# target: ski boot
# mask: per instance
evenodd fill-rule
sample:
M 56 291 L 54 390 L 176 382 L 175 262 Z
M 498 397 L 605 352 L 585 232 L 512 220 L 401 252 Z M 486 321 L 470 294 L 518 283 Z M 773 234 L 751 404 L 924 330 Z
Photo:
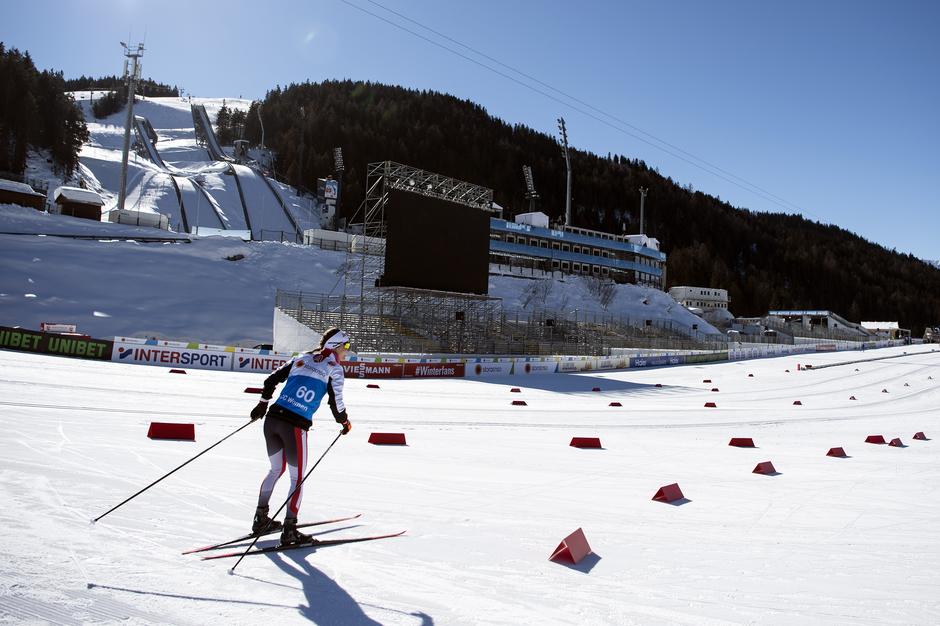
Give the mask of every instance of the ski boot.
M 259 506 L 256 511 L 252 527 L 252 534 L 258 534 L 275 532 L 282 529 L 281 522 L 274 520 L 268 516 L 269 506 Z
M 285 518 L 280 539 L 280 546 L 301 545 L 315 545 L 320 542 L 311 536 L 297 530 L 297 518 Z

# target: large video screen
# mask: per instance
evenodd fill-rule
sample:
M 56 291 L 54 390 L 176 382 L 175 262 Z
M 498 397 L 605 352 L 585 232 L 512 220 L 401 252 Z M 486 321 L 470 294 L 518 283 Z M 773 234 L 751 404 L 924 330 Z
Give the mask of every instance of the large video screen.
M 381 282 L 382 286 L 397 286 L 485 295 L 488 290 L 489 246 L 489 213 L 483 210 L 403 191 L 391 190 L 385 209 L 387 233 L 384 275 Z

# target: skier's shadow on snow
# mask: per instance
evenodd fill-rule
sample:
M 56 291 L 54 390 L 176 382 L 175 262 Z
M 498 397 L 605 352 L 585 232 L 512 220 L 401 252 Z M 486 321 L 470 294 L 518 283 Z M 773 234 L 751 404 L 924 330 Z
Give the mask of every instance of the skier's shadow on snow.
M 310 550 L 302 553 L 298 552 L 287 554 L 278 554 L 270 555 L 273 563 L 285 573 L 297 579 L 301 583 L 308 605 L 298 607 L 300 614 L 316 624 L 341 624 L 353 626 L 381 626 L 380 622 L 374 620 L 366 615 L 357 601 L 334 580 L 312 565 L 307 559 L 311 554 Z M 421 626 L 430 626 L 435 623 L 430 616 L 422 612 L 408 614 L 420 620 Z M 384 607 L 376 607 L 396 614 L 401 611 Z
M 594 388 L 599 388 L 602 393 L 634 394 L 649 393 L 673 393 L 679 390 L 687 390 L 687 388 L 673 385 L 662 385 L 658 387 L 654 384 L 633 382 L 580 373 L 572 374 L 562 376 L 551 374 L 513 375 L 490 376 L 470 379 L 474 382 L 520 388 L 524 395 L 525 389 L 533 389 L 572 394 L 592 394 Z M 466 368 L 472 368 L 473 364 L 467 363 Z

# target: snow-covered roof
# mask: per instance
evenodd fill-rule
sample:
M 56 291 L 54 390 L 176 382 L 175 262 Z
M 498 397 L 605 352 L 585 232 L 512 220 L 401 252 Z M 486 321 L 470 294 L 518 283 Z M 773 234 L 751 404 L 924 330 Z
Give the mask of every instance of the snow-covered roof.
M 94 205 L 99 206 L 103 206 L 104 202 L 98 193 L 90 190 L 75 187 L 63 186 L 59 186 L 53 193 L 54 202 L 58 203 L 61 198 L 69 202 Z
M 43 194 L 37 193 L 28 185 L 24 183 L 4 179 L 0 179 L 0 190 L 3 190 L 27 195 L 43 197 Z
M 899 329 L 899 324 L 897 321 L 891 322 L 887 322 L 861 321 L 861 326 L 867 330 L 895 330 Z

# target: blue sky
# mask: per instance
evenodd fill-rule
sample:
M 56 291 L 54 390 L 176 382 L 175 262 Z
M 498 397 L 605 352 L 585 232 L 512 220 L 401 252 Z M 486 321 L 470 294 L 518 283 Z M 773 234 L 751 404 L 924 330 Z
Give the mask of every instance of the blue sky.
M 799 212 L 812 219 L 836 224 L 886 246 L 927 259 L 940 259 L 936 238 L 940 225 L 940 2 L 792 1 L 778 3 L 722 0 L 536 2 L 532 1 L 334 0 L 247 2 L 108 0 L 34 0 L 0 3 L 0 41 L 29 51 L 39 67 L 61 69 L 69 76 L 119 73 L 123 62 L 119 41 L 147 39 L 143 74 L 201 96 L 261 98 L 270 87 L 299 81 L 350 78 L 442 91 L 480 103 L 494 116 L 554 134 L 558 115 L 566 117 L 571 145 L 605 155 L 612 152 L 644 160 L 675 180 L 752 210 Z M 552 95 L 551 99 L 361 11 L 356 6 L 406 27 Z M 385 6 L 582 101 L 578 103 L 390 13 Z M 648 210 L 669 210 L 648 197 Z

